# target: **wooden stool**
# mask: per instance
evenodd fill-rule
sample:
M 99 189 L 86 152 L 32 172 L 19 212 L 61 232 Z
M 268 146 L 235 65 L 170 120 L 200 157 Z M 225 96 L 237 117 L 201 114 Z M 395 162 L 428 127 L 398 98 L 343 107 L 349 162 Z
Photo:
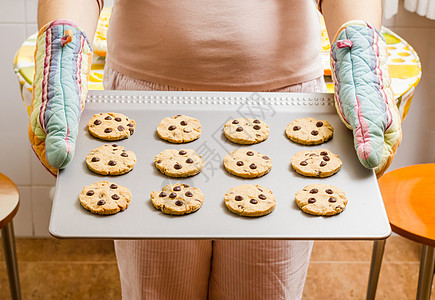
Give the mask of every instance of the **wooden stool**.
M 17 213 L 19 205 L 19 194 L 16 185 L 7 177 L 0 172 L 0 225 L 6 264 L 8 273 L 11 295 L 12 299 L 21 299 L 20 285 L 19 280 L 17 263 L 15 246 L 15 242 L 12 219 Z
M 392 171 L 381 177 L 378 181 L 391 227 L 393 232 L 412 240 L 423 244 L 420 267 L 417 295 L 417 299 L 429 300 L 430 296 L 434 273 L 435 261 L 435 163 L 408 166 L 406 167 Z M 379 246 L 375 241 L 375 246 L 373 250 L 371 276 L 377 279 L 374 286 L 374 294 L 376 291 L 376 285 L 383 253 L 383 245 L 380 251 Z M 378 269 L 376 262 L 380 262 Z

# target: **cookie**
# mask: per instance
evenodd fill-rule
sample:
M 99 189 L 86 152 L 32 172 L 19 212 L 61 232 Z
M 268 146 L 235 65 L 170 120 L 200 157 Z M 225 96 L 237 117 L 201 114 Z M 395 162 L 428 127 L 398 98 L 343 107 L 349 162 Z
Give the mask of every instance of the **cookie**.
M 226 207 L 232 212 L 238 215 L 252 217 L 263 216 L 268 214 L 272 212 L 276 205 L 276 200 L 274 195 L 272 191 L 266 188 L 259 185 L 246 184 L 234 187 L 233 187 L 227 191 L 224 198 Z
M 237 118 L 239 119 L 230 120 L 224 124 L 224 135 L 231 141 L 237 144 L 254 144 L 259 143 L 267 139 L 270 131 L 268 125 L 264 122 L 257 119 L 247 118 Z
M 202 205 L 204 200 L 204 196 L 199 188 L 193 187 L 188 186 L 190 185 L 177 183 L 175 184 L 170 184 L 163 187 L 162 191 L 153 191 L 150 196 L 153 204 L 156 209 L 160 209 L 163 213 L 173 215 L 179 215 L 188 214 L 196 211 L 200 209 Z
M 308 150 L 299 152 L 294 155 L 291 160 L 291 165 L 294 170 L 298 173 L 305 176 L 312 177 L 327 177 L 331 176 L 339 171 L 342 165 L 342 162 L 337 155 L 326 149 L 317 149 L 315 150 Z
M 84 187 L 79 196 L 80 204 L 87 210 L 95 214 L 106 215 L 115 214 L 126 209 L 129 206 L 132 196 L 128 188 L 111 182 L 103 181 L 99 181 L 91 185 Z
M 167 117 L 162 120 L 157 127 L 157 133 L 160 138 L 164 140 L 168 141 L 172 143 L 185 143 L 190 142 L 199 138 L 201 134 L 201 125 L 198 119 L 183 115 L 177 115 L 172 117 Z
M 107 144 L 92 150 L 86 157 L 86 163 L 89 169 L 94 172 L 98 174 L 105 175 L 119 175 L 127 173 L 131 171 L 134 167 L 136 162 L 136 157 L 133 151 L 127 151 L 122 147 L 116 144 L 111 145 Z
M 203 169 L 205 162 L 194 150 L 190 149 L 167 149 L 162 152 L 155 157 L 155 164 L 157 168 L 164 174 L 171 177 L 187 177 L 195 175 L 199 173 Z
M 240 177 L 249 178 L 253 178 L 260 177 L 268 173 L 272 167 L 272 160 L 266 155 L 260 153 L 254 150 L 243 148 L 234 150 L 225 156 L 223 162 L 225 167 L 228 172 L 232 174 Z
M 341 213 L 345 208 L 348 202 L 344 192 L 334 186 L 325 184 L 312 184 L 304 187 L 303 189 L 296 192 L 295 199 L 298 206 L 306 213 L 314 215 L 326 216 L 331 215 L 335 215 Z
M 325 120 L 320 120 L 310 117 L 305 118 L 300 118 L 293 121 L 288 124 L 285 130 L 287 137 L 294 142 L 304 145 L 316 145 L 321 144 L 329 140 L 333 135 L 333 128 L 329 122 Z
M 111 141 L 126 139 L 130 137 L 134 133 L 135 127 L 135 121 L 129 118 L 122 114 L 118 113 L 108 112 L 110 113 L 100 113 L 93 116 L 88 123 L 88 129 L 91 135 L 98 138 L 102 140 Z

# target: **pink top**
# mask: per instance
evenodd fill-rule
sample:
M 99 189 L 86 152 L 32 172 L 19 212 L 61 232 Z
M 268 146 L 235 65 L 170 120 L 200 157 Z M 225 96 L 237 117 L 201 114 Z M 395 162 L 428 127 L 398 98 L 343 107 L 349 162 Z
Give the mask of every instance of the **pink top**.
M 108 33 L 108 47 L 107 64 L 115 70 L 126 75 L 143 80 L 179 87 L 197 90 L 234 90 L 238 91 L 267 90 L 286 86 L 317 78 L 323 74 L 320 56 L 320 26 L 314 2 L 310 0 L 222 0 L 218 1 L 196 0 L 115 0 Z

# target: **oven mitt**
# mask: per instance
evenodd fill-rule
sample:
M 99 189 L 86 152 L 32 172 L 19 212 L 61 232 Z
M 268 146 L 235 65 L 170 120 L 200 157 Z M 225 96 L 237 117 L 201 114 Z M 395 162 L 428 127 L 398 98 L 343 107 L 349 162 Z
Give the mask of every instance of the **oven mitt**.
M 52 174 L 56 175 L 58 170 L 64 168 L 71 160 L 74 154 L 76 138 L 78 133 L 78 125 L 81 113 L 84 107 L 87 91 L 89 73 L 91 68 L 92 48 L 84 32 L 68 20 L 56 20 L 42 27 L 38 35 L 35 53 L 35 75 L 33 83 L 33 96 L 28 131 L 33 150 L 43 164 Z
M 332 74 L 335 85 L 335 106 L 340 117 L 346 126 L 353 131 L 354 145 L 359 159 L 364 167 L 374 169 L 379 178 L 391 164 L 401 140 L 401 122 L 390 84 L 391 80 L 386 62 L 387 58 L 386 41 L 377 29 L 363 21 L 351 21 L 344 24 L 337 33 L 331 48 L 331 60 Z

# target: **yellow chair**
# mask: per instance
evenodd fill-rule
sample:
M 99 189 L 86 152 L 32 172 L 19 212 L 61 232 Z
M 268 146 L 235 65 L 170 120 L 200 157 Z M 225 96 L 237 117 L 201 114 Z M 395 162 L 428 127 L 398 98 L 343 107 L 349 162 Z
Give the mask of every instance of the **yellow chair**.
M 0 225 L 6 264 L 9 280 L 11 296 L 12 300 L 21 299 L 20 285 L 19 280 L 17 263 L 15 246 L 15 242 L 12 219 L 17 213 L 19 205 L 19 194 L 16 185 L 6 176 L 0 173 Z

